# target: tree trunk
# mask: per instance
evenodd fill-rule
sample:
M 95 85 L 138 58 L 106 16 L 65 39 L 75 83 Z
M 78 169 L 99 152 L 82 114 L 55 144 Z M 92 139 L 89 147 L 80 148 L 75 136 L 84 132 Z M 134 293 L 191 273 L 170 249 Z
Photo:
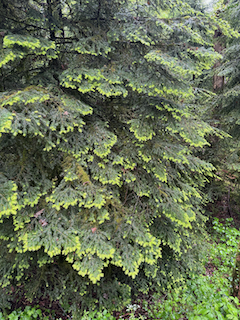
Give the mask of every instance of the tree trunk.
M 224 85 L 224 78 L 223 76 L 219 76 L 216 74 L 214 74 L 213 85 L 213 89 L 215 93 L 223 89 Z M 224 48 L 220 43 L 221 42 L 217 41 L 214 46 L 214 50 L 217 52 L 221 54 Z M 222 34 L 220 30 L 216 30 L 215 33 L 214 38 L 222 37 L 221 36 Z M 221 62 L 219 61 L 215 63 L 214 68 L 218 68 L 220 66 Z

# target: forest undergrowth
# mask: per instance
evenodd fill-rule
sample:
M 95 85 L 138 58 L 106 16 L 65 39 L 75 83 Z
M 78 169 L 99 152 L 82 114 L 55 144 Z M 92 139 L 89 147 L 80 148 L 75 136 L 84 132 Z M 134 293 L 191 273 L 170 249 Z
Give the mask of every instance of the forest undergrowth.
M 111 313 L 106 310 L 101 312 L 93 311 L 85 311 L 81 320 L 113 320 L 118 319 L 141 320 L 156 319 L 177 320 L 212 320 L 216 319 L 221 320 L 229 319 L 236 320 L 240 319 L 240 305 L 238 297 L 233 297 L 229 294 L 231 287 L 232 277 L 232 273 L 235 263 L 235 259 L 240 233 L 238 226 L 239 224 L 239 218 L 236 214 L 233 218 L 226 215 L 219 215 L 218 217 L 214 217 L 208 226 L 209 237 L 206 241 L 206 254 L 202 271 L 198 274 L 193 274 L 186 281 L 184 286 L 169 292 L 160 296 L 152 292 L 150 295 L 141 295 L 130 304 L 125 307 L 121 312 L 115 312 Z M 66 313 L 62 307 L 56 302 L 50 306 L 47 300 L 41 301 L 38 305 L 35 300 L 31 305 L 26 306 L 26 301 L 21 296 L 13 304 L 14 311 L 10 313 L 0 313 L 0 320 L 30 320 L 34 319 L 45 320 L 62 320 L 71 319 L 71 315 Z

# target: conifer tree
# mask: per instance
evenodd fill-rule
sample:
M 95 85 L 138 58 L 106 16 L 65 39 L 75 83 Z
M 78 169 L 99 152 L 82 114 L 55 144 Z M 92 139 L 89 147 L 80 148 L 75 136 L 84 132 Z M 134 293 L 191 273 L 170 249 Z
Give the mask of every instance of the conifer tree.
M 224 81 L 224 85 L 221 92 L 216 96 L 214 113 L 219 117 L 219 122 L 222 129 L 231 134 L 231 137 L 222 144 L 219 145 L 223 157 L 219 163 L 219 171 L 223 172 L 222 177 L 225 184 L 228 194 L 227 204 L 229 213 L 239 213 L 239 205 L 240 165 L 239 160 L 240 150 L 239 139 L 240 133 L 239 110 L 240 84 L 240 68 L 239 64 L 240 60 L 239 50 L 240 46 L 240 37 L 239 35 L 240 25 L 239 21 L 240 17 L 240 5 L 238 1 L 235 0 L 223 1 L 221 8 L 220 13 L 226 20 L 228 20 L 232 28 L 235 28 L 239 36 L 232 39 L 225 39 L 226 47 L 221 65 L 217 70 L 217 75 L 223 77 Z M 231 289 L 231 294 L 240 298 L 240 245 L 238 245 L 236 256 L 235 266 L 233 270 Z
M 231 215 L 236 210 L 236 206 L 239 200 L 238 183 L 239 185 L 239 146 L 238 103 L 238 95 L 239 77 L 238 62 L 239 58 L 237 53 L 239 44 L 239 5 L 237 1 L 219 1 L 217 9 L 217 17 L 226 19 L 232 28 L 236 30 L 234 38 L 230 38 L 222 33 L 221 28 L 215 33 L 215 49 L 222 53 L 223 59 L 216 64 L 212 73 L 214 97 L 210 100 L 212 106 L 208 113 L 208 118 L 210 114 L 211 122 L 220 129 L 223 130 L 228 134 L 227 138 L 220 141 L 215 140 L 214 146 L 211 151 L 211 160 L 216 167 L 219 176 L 218 181 L 213 183 L 212 187 L 215 198 L 225 203 L 224 208 L 225 212 Z
M 200 188 L 212 174 L 213 166 L 194 155 L 194 150 L 208 144 L 204 137 L 215 130 L 199 119 L 189 106 L 194 94 L 191 84 L 193 76 L 201 75 L 202 69 L 210 69 L 218 55 L 213 51 L 211 40 L 214 29 L 208 16 L 192 8 L 187 2 L 166 0 L 136 1 L 110 0 L 66 1 L 54 0 L 1 0 L 0 7 L 1 28 L 0 61 L 1 74 L 0 81 L 0 223 L 0 283 L 7 293 L 13 285 L 15 292 L 23 287 L 28 298 L 44 295 L 59 301 L 68 310 L 95 306 L 116 307 L 129 300 L 130 294 L 140 290 L 145 292 L 152 287 L 163 291 L 168 285 L 181 281 L 183 275 L 195 269 L 200 250 L 204 218 L 201 208 L 202 198 Z

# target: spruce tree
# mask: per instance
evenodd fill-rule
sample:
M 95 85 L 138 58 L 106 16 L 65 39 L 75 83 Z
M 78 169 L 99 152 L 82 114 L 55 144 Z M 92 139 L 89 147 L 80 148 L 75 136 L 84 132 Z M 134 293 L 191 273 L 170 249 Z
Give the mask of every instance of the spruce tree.
M 211 107 L 208 111 L 208 119 L 217 127 L 227 133 L 226 138 L 221 141 L 216 139 L 213 147 L 208 154 L 217 169 L 218 179 L 212 182 L 212 191 L 214 198 L 223 203 L 224 211 L 231 216 L 238 211 L 239 194 L 238 190 L 240 165 L 239 167 L 239 116 L 238 107 L 239 103 L 238 99 L 239 95 L 239 69 L 238 65 L 239 57 L 238 53 L 239 41 L 239 3 L 236 1 L 223 1 L 218 4 L 217 11 L 217 17 L 226 19 L 229 23 L 231 28 L 235 29 L 234 35 L 231 39 L 228 35 L 222 33 L 221 27 L 215 34 L 215 49 L 222 53 L 223 57 L 215 66 L 211 74 L 213 81 L 210 86 L 212 86 L 214 93 L 210 103 Z
M 0 6 L 1 29 L 0 60 L 1 75 L 0 82 L 0 218 L 0 283 L 5 292 L 25 290 L 28 299 L 45 295 L 60 302 L 66 310 L 100 306 L 116 308 L 130 299 L 131 294 L 140 290 L 146 292 L 151 288 L 163 290 L 173 283 L 178 283 L 184 275 L 196 269 L 199 255 L 201 251 L 204 216 L 201 209 L 202 199 L 201 188 L 212 174 L 213 166 L 194 155 L 195 150 L 207 145 L 206 136 L 215 130 L 199 119 L 189 106 L 194 96 L 194 91 L 191 85 L 192 78 L 201 74 L 202 70 L 211 68 L 218 55 L 213 49 L 211 39 L 214 29 L 208 16 L 194 9 L 186 2 L 181 1 L 65 0 L 28 1 L 2 0 Z
M 240 34 L 239 36 L 240 25 L 239 21 L 240 17 L 240 5 L 238 1 L 234 0 L 224 1 L 219 11 L 219 15 L 223 16 L 237 32 L 238 36 L 232 39 L 225 39 L 226 48 L 222 62 L 218 69 L 216 71 L 218 76 L 222 77 L 224 80 L 224 85 L 215 100 L 215 106 L 214 113 L 218 118 L 220 127 L 231 135 L 225 143 L 219 144 L 219 149 L 221 150 L 222 158 L 219 162 L 219 172 L 224 183 L 225 190 L 223 191 L 227 192 L 227 198 L 228 214 L 239 214 L 239 203 L 240 165 L 239 161 L 240 149 L 239 139 L 240 133 L 239 110 L 240 104 L 239 100 L 240 96 L 240 65 L 239 67 L 240 57 L 239 51 L 240 45 Z M 237 249 L 235 265 L 233 271 L 231 289 L 231 294 L 240 298 L 240 288 L 239 284 L 240 276 L 240 243 Z

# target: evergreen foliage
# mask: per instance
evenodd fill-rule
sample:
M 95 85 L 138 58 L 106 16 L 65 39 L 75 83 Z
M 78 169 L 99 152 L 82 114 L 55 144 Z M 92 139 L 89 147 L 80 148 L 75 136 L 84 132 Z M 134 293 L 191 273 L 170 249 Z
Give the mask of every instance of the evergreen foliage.
M 224 155 L 223 159 L 220 163 L 220 169 L 224 174 L 222 175 L 226 188 L 228 191 L 228 205 L 229 213 L 232 214 L 232 207 L 237 208 L 236 212 L 239 212 L 239 198 L 240 172 L 239 157 L 240 153 L 239 136 L 240 128 L 239 115 L 240 79 L 240 69 L 239 65 L 240 57 L 239 53 L 240 41 L 239 37 L 238 37 L 226 42 L 227 48 L 225 52 L 223 62 L 217 71 L 219 76 L 224 77 L 224 86 L 222 92 L 216 97 L 215 106 L 215 114 L 218 114 L 222 128 L 230 133 L 233 139 L 228 139 L 222 147 L 221 151 Z M 240 26 L 239 22 L 240 14 L 240 6 L 238 1 L 231 0 L 221 7 L 224 9 L 221 13 L 239 33 Z M 231 293 L 239 298 L 240 294 L 239 280 L 240 278 L 240 267 L 239 263 L 240 259 L 240 245 L 238 245 L 234 270 L 233 269 Z
M 0 283 L 7 293 L 12 285 L 20 290 L 23 283 L 29 299 L 42 295 L 48 295 L 69 310 L 95 306 L 96 303 L 109 309 L 129 300 L 131 291 L 141 290 L 145 292 L 150 288 L 163 289 L 170 284 L 179 282 L 186 272 L 195 270 L 200 250 L 204 218 L 201 208 L 202 196 L 200 189 L 212 174 L 213 166 L 194 155 L 194 150 L 208 144 L 204 136 L 215 133 L 214 129 L 199 119 L 189 106 L 194 94 L 190 84 L 194 75 L 200 75 L 203 69 L 209 69 L 219 55 L 213 51 L 211 40 L 214 30 L 210 18 L 183 1 L 146 1 L 100 0 L 81 1 L 65 0 L 27 1 L 3 0 L 0 4 L 0 16 L 2 20 L 0 56 L 1 77 L 0 82 L 0 215 L 1 219 L 0 238 Z
M 238 51 L 240 42 L 239 37 L 240 36 L 225 40 L 226 44 L 226 49 L 224 53 L 224 57 L 220 67 L 217 70 L 218 76 L 224 77 L 224 83 L 223 92 L 217 95 L 217 100 L 216 104 L 218 108 L 218 112 L 222 119 L 222 128 L 229 132 L 232 136 L 237 137 L 239 136 L 238 110 L 239 102 L 239 59 Z M 239 31 L 240 4 L 236 1 L 230 1 L 227 6 L 224 6 L 224 11 L 222 8 L 222 15 L 231 22 L 231 26 Z
M 234 38 L 229 38 L 222 34 L 221 28 L 215 38 L 215 47 L 222 50 L 223 59 L 215 65 L 214 71 L 210 74 L 212 77 L 214 72 L 214 82 L 212 86 L 215 92 L 211 99 L 211 110 L 208 108 L 208 118 L 215 126 L 229 134 L 227 138 L 222 141 L 215 140 L 213 148 L 207 152 L 206 156 L 217 168 L 218 179 L 212 183 L 212 190 L 215 198 L 222 199 L 226 204 L 225 211 L 231 215 L 236 210 L 239 199 L 239 183 L 240 179 L 239 174 L 240 170 L 239 161 L 239 114 L 238 110 L 239 102 L 239 68 L 238 63 L 239 57 L 238 53 L 239 37 L 239 3 L 236 1 L 220 1 L 218 5 L 218 17 L 223 17 L 229 21 L 230 26 L 236 30 Z

